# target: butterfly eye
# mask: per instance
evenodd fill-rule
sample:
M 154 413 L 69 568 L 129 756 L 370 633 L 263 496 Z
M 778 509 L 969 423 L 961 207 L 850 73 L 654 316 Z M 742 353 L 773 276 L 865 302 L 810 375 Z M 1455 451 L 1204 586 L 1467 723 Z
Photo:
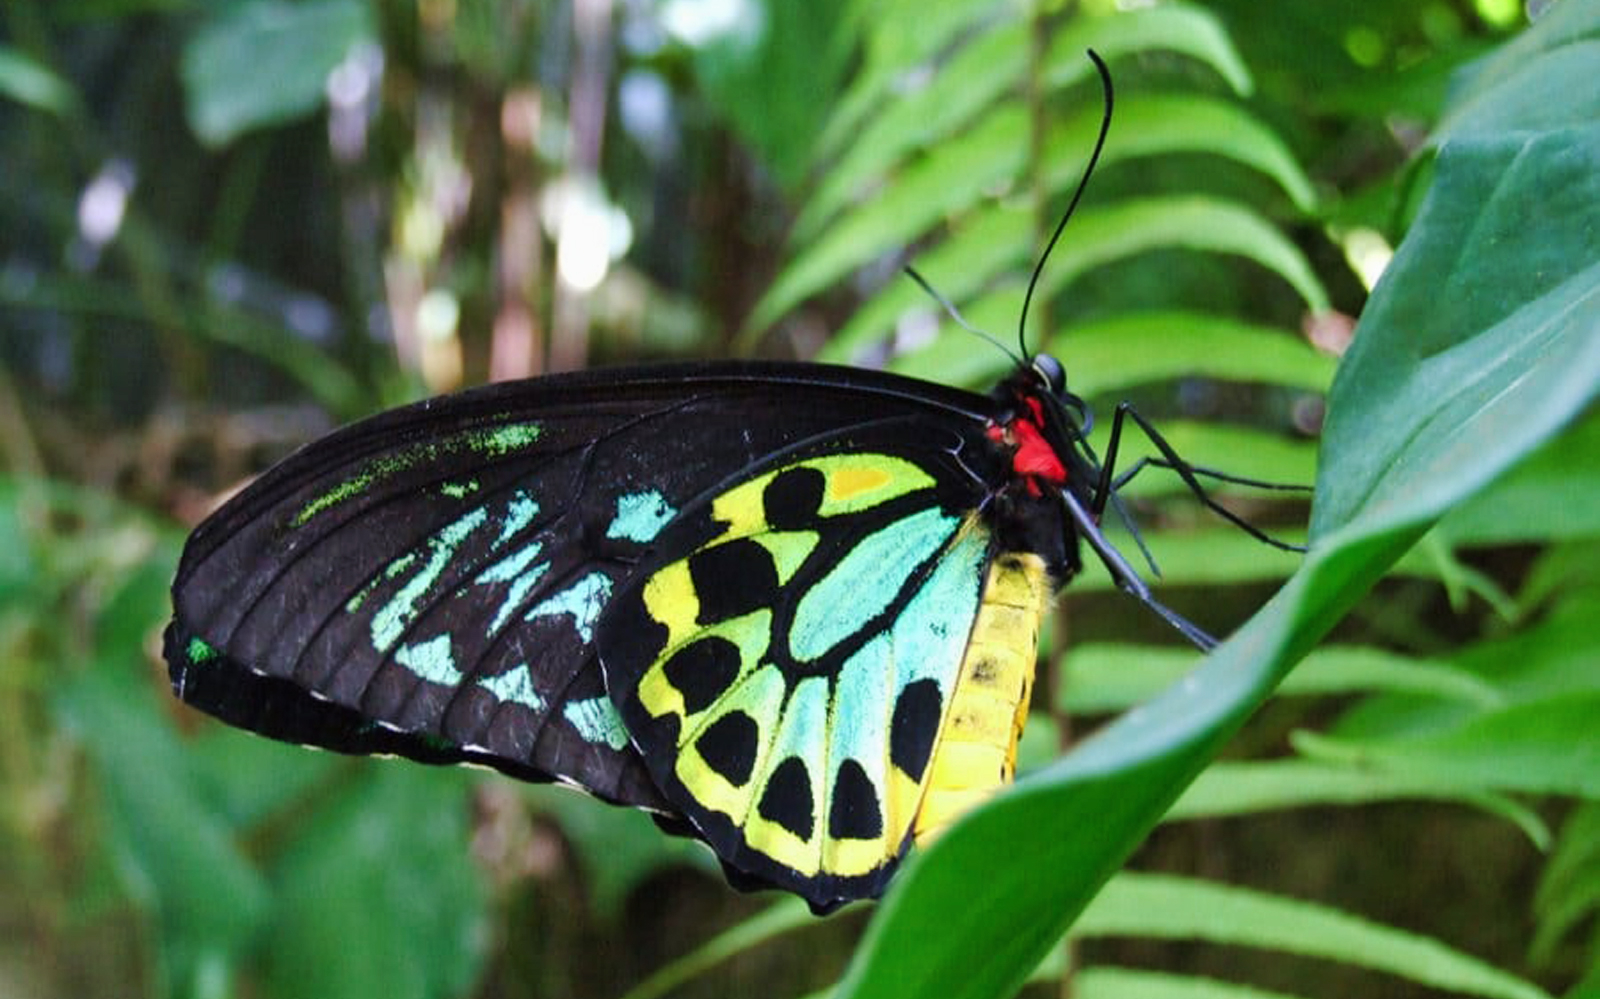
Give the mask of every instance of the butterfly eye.
M 1058 359 L 1048 354 L 1038 354 L 1033 357 L 1031 363 L 1033 369 L 1047 388 L 1050 394 L 1059 398 L 1065 395 L 1066 379 L 1064 367 Z

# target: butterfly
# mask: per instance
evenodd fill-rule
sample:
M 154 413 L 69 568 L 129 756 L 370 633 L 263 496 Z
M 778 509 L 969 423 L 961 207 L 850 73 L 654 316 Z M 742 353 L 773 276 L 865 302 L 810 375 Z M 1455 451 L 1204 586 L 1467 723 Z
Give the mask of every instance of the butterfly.
M 1114 488 L 1083 440 L 1085 406 L 1065 388 L 1060 363 L 1038 355 L 984 396 L 885 373 L 813 364 L 745 363 L 584 372 L 495 385 L 385 413 L 310 444 L 264 474 L 192 532 L 177 572 L 165 652 L 177 696 L 222 720 L 272 737 L 352 753 L 389 753 L 433 763 L 481 762 L 523 779 L 565 781 L 610 802 L 645 808 L 708 843 L 739 883 L 786 887 L 821 909 L 881 893 L 904 851 L 1010 781 L 1027 707 L 1041 622 L 1053 591 L 1079 572 L 1084 540 L 1118 580 L 1201 646 L 1210 638 L 1153 598 L 1097 526 Z
M 1086 544 L 1120 585 L 1201 648 L 1211 637 L 1157 600 L 1099 527 L 1131 471 L 1112 477 L 1124 422 L 1137 423 L 1198 497 L 1230 519 L 1158 433 L 1129 407 L 1117 408 L 1105 462 L 1088 446 L 1089 410 L 1052 356 L 1026 357 L 986 396 L 887 373 L 816 364 L 730 362 L 561 374 L 472 390 L 377 415 L 308 445 L 262 475 L 192 532 L 178 568 L 164 652 L 180 699 L 229 723 L 275 738 L 350 753 L 388 753 L 431 763 L 482 763 L 524 780 L 566 782 L 606 801 L 650 810 L 665 827 L 706 841 L 736 885 L 787 888 L 821 911 L 882 893 L 905 853 L 1011 781 L 1028 705 L 1041 624 L 1054 592 L 1080 571 Z

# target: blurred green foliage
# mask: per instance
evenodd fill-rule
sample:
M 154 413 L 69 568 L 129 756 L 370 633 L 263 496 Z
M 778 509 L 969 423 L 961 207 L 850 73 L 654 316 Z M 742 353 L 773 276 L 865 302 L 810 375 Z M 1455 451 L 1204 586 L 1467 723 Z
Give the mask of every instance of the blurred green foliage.
M 852 994 L 1045 994 L 1582 996 L 1600 989 L 1600 642 L 1597 336 L 1600 3 L 1558 0 L 1531 29 L 1516 4 L 1441 0 L 1392 5 L 1083 2 L 447 0 L 7 0 L 0 21 L 0 812 L 0 996 L 800 995 L 845 977 Z M 938 380 L 982 387 L 1009 363 L 897 275 L 908 259 L 976 325 L 1010 343 L 1028 270 L 1081 172 L 1101 106 L 1085 46 L 1111 61 L 1119 102 L 1105 161 L 1049 266 L 1027 330 L 1103 414 L 1121 397 L 1156 415 L 1190 461 L 1274 480 L 1318 481 L 1312 560 L 1239 638 L 1201 668 L 1091 572 L 1072 584 L 1050 638 L 1025 752 L 1038 774 L 927 853 L 866 928 L 866 906 L 817 922 L 791 901 L 736 896 L 701 849 L 660 835 L 647 818 L 502 778 L 315 754 L 220 729 L 172 702 L 156 652 L 181 535 L 226 489 L 332 424 L 429 391 L 594 362 L 754 352 L 886 365 Z M 1170 481 L 1146 474 L 1129 486 L 1175 606 L 1221 631 L 1245 618 L 1298 563 L 1201 520 Z M 1294 535 L 1305 506 L 1237 495 L 1254 519 Z M 1322 390 L 1359 314 L 1322 437 Z M 1060 760 L 1089 723 L 1154 698 Z M 1284 671 L 1353 604 L 1354 611 L 1294 674 Z

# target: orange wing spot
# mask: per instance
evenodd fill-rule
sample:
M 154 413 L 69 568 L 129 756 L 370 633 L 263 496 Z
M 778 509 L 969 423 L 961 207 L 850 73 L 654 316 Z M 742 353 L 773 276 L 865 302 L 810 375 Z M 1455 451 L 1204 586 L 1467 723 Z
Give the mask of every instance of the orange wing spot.
M 881 489 L 890 484 L 892 477 L 890 471 L 882 467 L 862 464 L 837 468 L 828 477 L 828 498 L 834 502 L 847 502 L 855 497 Z

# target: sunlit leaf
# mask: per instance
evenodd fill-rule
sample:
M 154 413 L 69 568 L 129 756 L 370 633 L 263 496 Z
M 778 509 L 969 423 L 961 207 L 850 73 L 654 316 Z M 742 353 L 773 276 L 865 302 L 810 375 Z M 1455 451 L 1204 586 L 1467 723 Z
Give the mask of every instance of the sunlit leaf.
M 1503 695 L 1493 686 L 1472 673 L 1441 661 L 1420 660 L 1363 646 L 1334 646 L 1318 647 L 1301 662 L 1278 689 L 1281 695 L 1308 696 L 1378 692 L 1396 692 L 1435 697 L 1482 707 L 1503 703 Z M 1087 643 L 1075 646 L 1063 658 L 1059 708 L 1074 713 L 1108 712 L 1130 708 L 1182 679 L 1200 662 L 1193 650 L 1135 645 Z
M 1245 257 L 1279 275 L 1301 295 L 1310 310 L 1326 309 L 1328 295 L 1301 252 L 1263 218 L 1238 204 L 1200 196 L 1136 198 L 1109 206 L 1081 209 L 1072 221 L 1071 238 L 1058 246 L 1041 278 L 1038 294 L 1048 295 L 1092 269 L 1157 249 L 1180 249 Z M 1028 255 L 1032 223 L 1025 212 L 1003 206 L 988 210 L 916 260 L 917 269 L 945 296 L 959 305 L 986 290 L 983 307 L 969 309 L 968 321 L 1008 339 L 1023 300 L 1020 285 L 1014 298 L 985 288 L 998 274 L 1012 270 Z M 926 295 L 910 281 L 896 281 L 862 306 L 838 332 L 830 349 L 836 357 L 850 357 L 889 337 L 898 321 L 907 313 L 932 311 Z
M 1286 760 L 1251 763 L 1215 762 L 1202 773 L 1167 814 L 1165 821 L 1253 814 L 1271 810 L 1330 805 L 1352 805 L 1401 800 L 1428 800 L 1468 805 L 1502 817 L 1518 825 L 1536 848 L 1546 849 L 1552 836 L 1537 811 L 1499 794 L 1441 782 L 1429 775 L 1376 772 L 1364 767 L 1333 764 L 1307 760 Z
M 221 146 L 247 130 L 296 118 L 321 106 L 330 72 L 346 58 L 354 45 L 374 38 L 367 5 L 355 0 L 312 0 L 296 4 L 283 0 L 247 0 L 216 15 L 190 42 L 182 58 L 182 72 L 190 126 L 203 142 Z
M 1320 759 L 1348 761 L 1400 776 L 1429 777 L 1442 784 L 1534 793 L 1600 797 L 1600 727 L 1594 723 L 1600 716 L 1600 681 L 1595 689 L 1587 693 L 1573 692 L 1552 699 L 1527 702 L 1473 716 L 1450 728 L 1407 737 L 1359 740 L 1329 737 L 1309 732 L 1297 733 L 1295 743 L 1303 752 Z
M 1082 936 L 1137 935 L 1266 948 L 1327 959 L 1389 973 L 1417 983 L 1473 995 L 1509 999 L 1547 999 L 1544 990 L 1435 941 L 1321 906 L 1244 889 L 1169 876 L 1126 873 L 1113 878 L 1085 912 L 1076 930 Z
M 1072 976 L 1073 996 L 1077 999 L 1147 999 L 1158 996 L 1162 999 L 1296 999 L 1291 994 L 1261 989 L 1237 983 L 1197 977 L 1135 969 L 1093 966 L 1086 968 Z

